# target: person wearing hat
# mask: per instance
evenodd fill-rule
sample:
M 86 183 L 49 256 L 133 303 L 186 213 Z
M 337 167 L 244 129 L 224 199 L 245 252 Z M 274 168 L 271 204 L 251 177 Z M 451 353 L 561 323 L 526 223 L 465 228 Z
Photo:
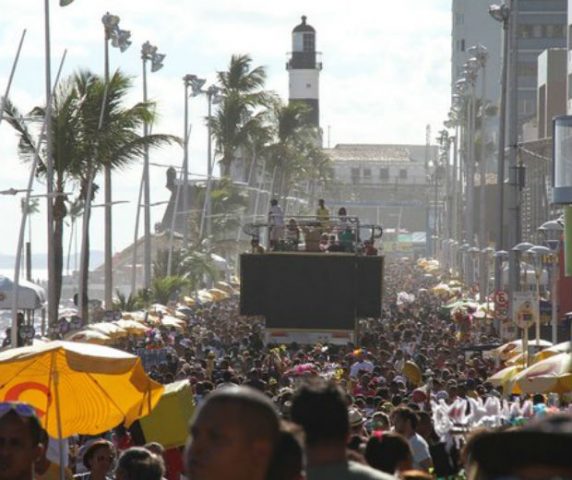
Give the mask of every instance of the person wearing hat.
M 101 438 L 88 442 L 83 448 L 82 463 L 88 471 L 74 476 L 74 478 L 84 480 L 109 480 L 113 478 L 110 474 L 114 465 L 116 454 L 115 449 L 112 443 L 105 439 Z

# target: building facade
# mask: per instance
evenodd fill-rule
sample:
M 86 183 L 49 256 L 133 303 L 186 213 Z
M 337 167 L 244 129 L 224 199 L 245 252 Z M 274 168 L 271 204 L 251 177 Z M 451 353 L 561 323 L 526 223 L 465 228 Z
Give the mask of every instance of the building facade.
M 517 71 L 518 93 L 518 117 L 520 126 L 537 117 L 538 57 L 545 49 L 566 48 L 567 0 L 518 0 L 517 40 L 518 44 Z
M 395 228 L 406 229 L 411 232 L 427 230 L 427 207 L 434 198 L 434 186 L 431 182 L 432 167 L 438 159 L 438 146 L 410 145 L 353 144 L 338 144 L 333 148 L 323 150 L 331 157 L 334 174 L 334 181 L 327 198 L 328 205 L 335 210 L 342 206 L 347 208 L 348 214 L 358 216 L 362 223 L 373 223 L 382 225 L 386 228 Z M 441 197 L 439 188 L 438 197 Z

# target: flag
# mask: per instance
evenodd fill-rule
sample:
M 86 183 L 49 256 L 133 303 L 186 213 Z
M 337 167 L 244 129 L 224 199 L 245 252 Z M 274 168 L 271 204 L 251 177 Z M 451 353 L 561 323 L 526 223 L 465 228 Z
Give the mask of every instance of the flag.
M 60 0 L 60 6 L 64 7 L 72 3 L 75 0 Z

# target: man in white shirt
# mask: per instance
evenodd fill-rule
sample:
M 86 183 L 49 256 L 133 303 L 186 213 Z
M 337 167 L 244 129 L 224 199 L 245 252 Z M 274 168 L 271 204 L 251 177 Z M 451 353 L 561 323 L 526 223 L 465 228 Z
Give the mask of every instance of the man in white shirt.
M 416 433 L 416 429 L 418 421 L 417 416 L 414 411 L 406 407 L 398 407 L 393 412 L 392 417 L 395 431 L 405 437 L 409 442 L 413 455 L 413 468 L 428 471 L 432 466 L 432 460 L 427 442 L 420 435 Z
M 367 354 L 360 352 L 357 356 L 357 361 L 351 366 L 350 371 L 350 377 L 354 378 L 357 377 L 360 371 L 364 371 L 368 373 L 372 373 L 374 366 L 372 362 L 368 360 Z

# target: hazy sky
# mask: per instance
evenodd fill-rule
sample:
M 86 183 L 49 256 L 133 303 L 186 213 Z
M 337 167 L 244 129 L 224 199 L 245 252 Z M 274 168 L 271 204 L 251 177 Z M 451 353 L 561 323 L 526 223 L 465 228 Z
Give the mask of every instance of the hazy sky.
M 338 143 L 425 143 L 425 125 L 432 124 L 434 138 L 441 127 L 449 105 L 450 47 L 450 0 L 291 0 L 284 2 L 260 0 L 76 0 L 68 7 L 60 7 L 58 0 L 51 0 L 52 68 L 54 75 L 64 49 L 69 49 L 63 76 L 82 68 L 103 73 L 103 29 L 101 18 L 106 11 L 121 16 L 120 27 L 131 31 L 133 43 L 125 53 L 111 48 L 110 61 L 112 70 L 119 68 L 134 77 L 133 102 L 142 99 L 140 48 L 147 39 L 167 55 L 164 69 L 148 76 L 148 95 L 158 103 L 159 120 L 153 132 L 183 135 L 183 74 L 194 73 L 213 82 L 216 71 L 225 69 L 232 53 L 249 53 L 256 65 L 265 65 L 268 73 L 267 87 L 287 98 L 288 79 L 285 64 L 291 45 L 291 32 L 304 14 L 317 31 L 317 49 L 323 53 L 324 68 L 320 80 L 321 124 L 325 131 L 331 126 L 331 145 Z M 0 96 L 4 91 L 21 32 L 26 27 L 27 35 L 10 97 L 24 113 L 44 102 L 44 13 L 42 0 L 0 0 Z M 141 172 L 140 162 L 114 177 L 114 200 L 128 200 L 132 203 L 114 207 L 114 251 L 121 250 L 132 242 L 137 196 Z M 0 124 L 0 189 L 25 187 L 30 169 L 17 158 L 16 137 L 7 123 Z M 190 100 L 190 117 L 193 127 L 190 143 L 190 168 L 193 173 L 204 173 L 206 169 L 206 100 L 203 96 Z M 0 237 L 0 253 L 15 253 L 20 218 L 19 198 L 0 195 L 3 228 Z M 46 225 L 45 210 L 32 218 L 34 252 L 45 252 Z M 168 199 L 168 192 L 165 188 L 165 168 L 152 167 L 152 202 Z M 182 151 L 179 146 L 151 152 L 151 162 L 181 165 Z M 91 247 L 103 250 L 103 209 L 95 209 L 91 229 Z M 164 206 L 152 209 L 152 223 L 161 219 Z M 41 193 L 46 187 L 37 183 L 34 190 Z

